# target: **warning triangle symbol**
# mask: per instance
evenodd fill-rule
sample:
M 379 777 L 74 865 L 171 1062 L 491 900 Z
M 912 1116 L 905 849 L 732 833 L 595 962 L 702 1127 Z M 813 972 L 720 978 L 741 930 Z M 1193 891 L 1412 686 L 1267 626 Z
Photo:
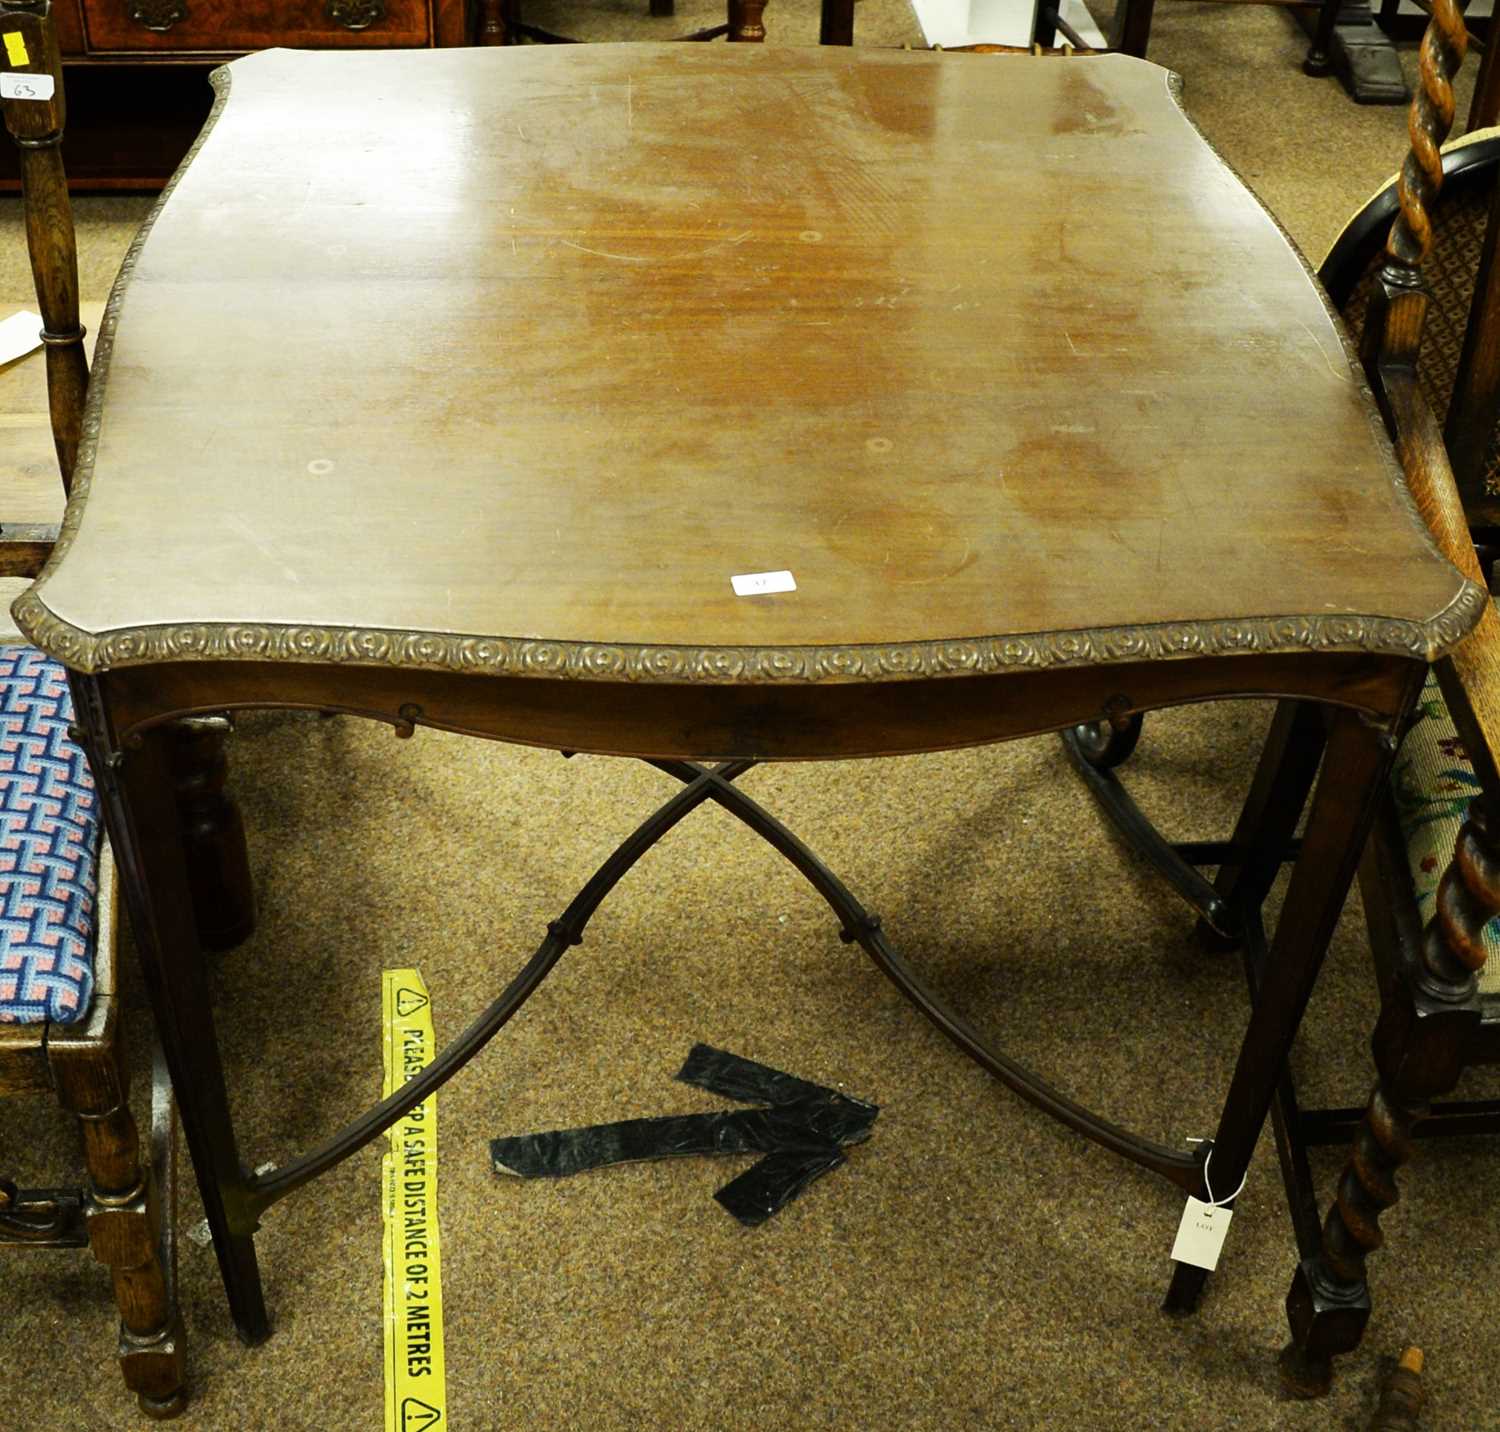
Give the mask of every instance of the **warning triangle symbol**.
M 408 1397 L 403 1401 L 401 1409 L 401 1432 L 423 1432 L 435 1426 L 442 1418 L 442 1411 L 414 1397 Z
M 403 987 L 397 990 L 396 1007 L 399 1017 L 408 1017 L 420 1010 L 428 1004 L 428 997 L 417 990 Z

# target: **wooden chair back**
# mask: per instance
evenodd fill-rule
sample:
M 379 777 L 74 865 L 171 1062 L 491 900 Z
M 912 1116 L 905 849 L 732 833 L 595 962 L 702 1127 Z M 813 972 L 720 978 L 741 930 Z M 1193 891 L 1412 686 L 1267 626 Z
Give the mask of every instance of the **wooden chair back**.
M 81 438 L 88 379 L 83 328 L 79 320 L 79 289 L 76 238 L 61 151 L 66 116 L 61 60 L 48 0 L 0 0 L 0 71 L 5 74 L 4 94 L 0 96 L 0 118 L 19 150 L 27 237 L 43 325 L 50 417 L 64 489 L 70 490 Z M 55 525 L 0 524 L 0 576 L 29 577 L 40 571 L 58 534 Z
M 1484 583 L 1448 441 L 1461 453 L 1481 452 L 1495 426 L 1495 395 L 1500 386 L 1500 275 L 1494 274 L 1494 252 L 1500 229 L 1491 212 L 1463 350 L 1445 429 L 1429 404 L 1417 372 L 1431 296 L 1421 274 L 1433 241 L 1431 210 L 1445 180 L 1439 147 L 1452 125 L 1454 105 L 1451 81 L 1468 44 L 1463 18 L 1454 0 L 1436 0 L 1422 47 L 1423 90 L 1413 103 L 1413 144 L 1400 174 L 1399 205 L 1372 290 L 1361 341 L 1365 369 L 1391 429 L 1413 498 L 1441 550 L 1464 574 Z M 1490 829 L 1500 832 L 1500 761 L 1500 618 L 1490 604 L 1470 638 L 1435 667 L 1439 681 L 1482 788 L 1461 835 L 1456 868 L 1477 839 L 1488 847 Z M 1473 921 L 1500 911 L 1500 853 L 1492 860 L 1446 876 L 1434 921 L 1443 951 L 1430 939 L 1434 977 L 1460 978 L 1450 960 L 1473 972 L 1484 962 Z M 1452 883 L 1456 876 L 1478 905 L 1459 911 Z M 1479 400 L 1488 388 L 1488 405 Z
M 185 1407 L 185 1338 L 175 1292 L 175 1117 L 170 1087 L 160 1064 L 153 1072 L 150 1156 L 146 1159 L 128 1097 L 128 1068 L 121 1036 L 122 1011 L 117 982 L 113 862 L 106 844 L 101 849 L 93 934 L 93 997 L 86 1014 L 77 1024 L 0 1024 L 0 1095 L 53 1092 L 66 1113 L 80 1120 L 89 1182 L 83 1189 L 20 1189 L 0 1172 L 0 1243 L 42 1247 L 89 1247 L 111 1269 L 120 1319 L 118 1353 L 123 1377 L 143 1413 L 154 1419 L 173 1417 Z M 89 377 L 80 320 L 76 238 L 61 151 L 66 116 L 62 69 L 49 0 L 0 0 L 0 119 L 19 149 L 27 239 L 43 327 L 50 419 L 64 490 L 70 490 L 78 457 Z M 0 577 L 35 577 L 57 541 L 58 525 L 0 523 Z
M 1392 804 L 1378 822 L 1360 875 L 1373 946 L 1382 975 L 1381 1011 L 1372 1042 L 1379 1081 L 1356 1128 L 1335 1199 L 1314 1238 L 1304 1222 L 1316 1217 L 1301 1140 L 1309 1144 L 1319 1115 L 1341 1125 L 1346 1110 L 1283 1110 L 1283 1162 L 1302 1258 L 1286 1301 L 1293 1341 L 1282 1356 L 1283 1382 L 1301 1396 L 1327 1391 L 1333 1356 L 1353 1350 L 1370 1309 L 1365 1260 L 1384 1240 L 1378 1219 L 1397 1200 L 1396 1174 L 1410 1156 L 1415 1127 L 1435 1114 L 1433 1101 L 1453 1089 L 1466 1065 L 1500 1057 L 1496 1020 L 1486 1020 L 1478 979 L 1485 962 L 1484 927 L 1500 908 L 1500 618 L 1490 603 L 1470 637 L 1433 667 L 1443 698 L 1473 768 L 1478 790 L 1469 805 L 1424 927 L 1414 899 L 1405 840 Z M 1418 360 L 1432 300 L 1422 271 L 1433 245 L 1435 204 L 1445 179 L 1440 146 L 1454 119 L 1452 76 L 1462 59 L 1468 38 L 1455 0 L 1435 0 L 1421 55 L 1421 92 L 1412 103 L 1410 148 L 1397 189 L 1398 209 L 1371 284 L 1361 343 L 1365 369 L 1393 436 L 1411 494 L 1441 551 L 1480 585 L 1485 581 L 1443 427 L 1423 388 Z M 1490 218 L 1463 349 L 1471 377 L 1460 375 L 1447 418 L 1455 455 L 1474 450 L 1494 426 L 1493 399 L 1487 412 L 1465 395 L 1482 391 L 1495 329 L 1496 291 L 1490 273 L 1498 225 Z M 1495 1107 L 1453 1104 L 1451 1127 L 1495 1126 Z
M 1433 238 L 1421 271 L 1428 297 L 1417 376 L 1430 408 L 1444 419 L 1446 443 L 1462 500 L 1475 531 L 1500 524 L 1500 424 L 1495 423 L 1494 377 L 1490 355 L 1496 305 L 1489 290 L 1495 242 L 1500 230 L 1490 222 L 1500 184 L 1500 129 L 1474 131 L 1442 151 L 1443 184 L 1426 208 Z M 1399 181 L 1392 180 L 1360 210 L 1330 249 L 1319 270 L 1320 279 L 1352 332 L 1361 332 L 1385 261 L 1385 239 L 1399 208 Z

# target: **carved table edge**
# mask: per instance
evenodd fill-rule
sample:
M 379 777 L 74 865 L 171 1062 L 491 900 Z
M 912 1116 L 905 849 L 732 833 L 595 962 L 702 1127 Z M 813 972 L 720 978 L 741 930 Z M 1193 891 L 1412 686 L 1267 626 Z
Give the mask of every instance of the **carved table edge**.
M 125 667 L 196 661 L 252 661 L 450 671 L 479 675 L 660 683 L 735 684 L 885 681 L 1000 674 L 1057 667 L 1241 655 L 1274 655 L 1298 652 L 1359 652 L 1428 663 L 1459 642 L 1479 618 L 1489 594 L 1465 579 L 1448 607 L 1427 621 L 1359 615 L 1281 616 L 1182 622 L 897 643 L 838 646 L 711 646 L 602 643 L 332 626 L 215 623 L 171 624 L 90 634 L 51 613 L 33 586 L 11 608 L 18 627 L 34 644 L 73 670 L 94 673 Z

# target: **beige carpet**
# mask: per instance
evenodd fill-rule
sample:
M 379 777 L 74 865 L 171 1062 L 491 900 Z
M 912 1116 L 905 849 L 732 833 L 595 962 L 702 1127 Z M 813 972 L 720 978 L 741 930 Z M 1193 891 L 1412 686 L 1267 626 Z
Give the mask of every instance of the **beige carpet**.
M 1428 1350 L 1431 1428 L 1500 1428 L 1494 1400 L 1500 1164 L 1480 1142 L 1422 1147 L 1374 1268 L 1376 1314 L 1327 1402 L 1283 1403 L 1273 1369 L 1294 1253 L 1273 1156 L 1264 1141 L 1203 1309 L 1185 1322 L 1159 1313 L 1179 1198 L 1037 1115 L 955 1055 L 837 933 L 810 889 L 722 813 L 698 811 L 628 878 L 539 996 L 440 1100 L 450 1422 L 457 1429 L 1355 1428 L 1367 1422 L 1386 1360 L 1412 1340 Z M 409 744 L 356 720 L 270 715 L 243 719 L 233 755 L 260 887 L 261 929 L 248 947 L 217 963 L 221 1027 L 246 1160 L 286 1160 L 379 1093 L 379 970 L 412 960 L 430 983 L 440 1036 L 456 1031 L 528 953 L 585 875 L 672 784 L 642 766 L 483 745 L 423 732 Z M 1069 1090 L 1165 1141 L 1210 1133 L 1245 1016 L 1237 964 L 1198 952 L 1183 908 L 1114 846 L 1050 738 L 984 751 L 875 763 L 758 770 L 745 784 L 823 853 L 937 982 Z M 206 1428 L 377 1428 L 382 1417 L 378 1147 L 269 1213 L 258 1243 L 276 1335 L 251 1352 L 233 1338 L 210 1250 L 185 1241 L 181 1269 L 193 1388 L 189 1424 Z M 493 1177 L 485 1153 L 491 1135 L 718 1105 L 670 1078 L 700 1038 L 877 1101 L 883 1110 L 872 1141 L 759 1232 L 736 1226 L 710 1198 L 740 1161 L 651 1163 L 535 1186 Z M 1305 42 L 1283 11 L 1163 3 L 1151 53 L 1183 75 L 1188 109 L 1313 257 L 1402 154 L 1404 112 L 1354 107 L 1335 84 L 1299 74 Z M 7 1255 L 0 1311 L 0 1391 L 10 1426 L 113 1429 L 139 1423 L 111 1361 L 113 1317 L 105 1274 L 82 1254 Z M 1131 774 L 1149 809 L 1184 837 L 1226 831 L 1267 717 L 1263 706 L 1223 706 L 1153 717 Z M 1344 921 L 1297 1060 L 1312 1100 L 1362 1101 L 1374 1004 L 1357 909 Z M 76 1142 L 42 1101 L 0 1107 L 0 1173 L 39 1185 L 71 1177 Z M 143 205 L 134 200 L 81 201 L 85 293 L 100 298 Z M 26 296 L 18 204 L 0 203 L 0 298 Z M 862 43 L 916 39 L 900 0 L 866 0 L 858 22 Z M 634 0 L 600 33 L 650 35 L 698 20 L 647 21 Z M 815 7 L 769 12 L 775 41 L 812 39 Z M 182 1227 L 202 1216 L 185 1192 Z

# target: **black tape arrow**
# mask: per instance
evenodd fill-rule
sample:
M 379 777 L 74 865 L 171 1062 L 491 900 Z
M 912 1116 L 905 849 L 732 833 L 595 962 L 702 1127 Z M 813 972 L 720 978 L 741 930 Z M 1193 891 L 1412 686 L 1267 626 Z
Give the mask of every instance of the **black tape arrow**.
M 757 1227 L 817 1180 L 846 1161 L 842 1148 L 869 1138 L 879 1107 L 700 1043 L 692 1049 L 676 1078 L 705 1090 L 762 1108 L 639 1119 L 492 1140 L 491 1151 L 495 1172 L 524 1178 L 561 1177 L 614 1164 L 670 1157 L 758 1152 L 766 1156 L 714 1194 L 717 1201 L 744 1225 Z

